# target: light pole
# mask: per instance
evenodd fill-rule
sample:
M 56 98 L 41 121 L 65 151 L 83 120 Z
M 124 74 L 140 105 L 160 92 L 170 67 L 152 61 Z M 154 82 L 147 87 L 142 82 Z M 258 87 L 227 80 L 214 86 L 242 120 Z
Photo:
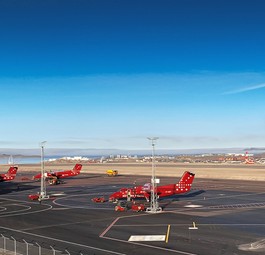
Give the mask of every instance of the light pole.
M 157 182 L 155 170 L 155 142 L 157 141 L 158 137 L 148 137 L 147 139 L 151 141 L 152 149 L 152 171 L 151 186 L 152 184 L 151 192 L 151 196 L 150 207 L 149 207 L 145 210 L 150 213 L 154 213 L 161 212 L 163 208 L 159 207 L 157 193 Z
M 46 198 L 46 193 L 45 180 L 44 163 L 44 146 L 46 143 L 46 141 L 44 141 L 40 143 L 41 151 L 41 189 L 39 199 L 40 201 L 45 198 Z

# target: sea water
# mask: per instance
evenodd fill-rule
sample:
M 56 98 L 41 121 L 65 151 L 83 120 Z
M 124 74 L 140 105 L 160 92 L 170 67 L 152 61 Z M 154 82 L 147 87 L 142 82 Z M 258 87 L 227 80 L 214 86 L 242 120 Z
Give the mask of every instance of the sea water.
M 0 157 L 0 164 L 33 164 L 40 163 L 41 160 L 40 157 L 13 157 L 11 161 L 9 157 Z

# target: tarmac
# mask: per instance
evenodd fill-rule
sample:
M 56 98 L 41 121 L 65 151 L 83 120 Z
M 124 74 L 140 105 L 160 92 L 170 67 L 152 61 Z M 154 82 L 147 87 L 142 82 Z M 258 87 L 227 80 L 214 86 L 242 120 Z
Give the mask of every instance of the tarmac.
M 189 193 L 159 200 L 159 205 L 163 208 L 163 212 L 154 214 L 143 212 L 115 212 L 113 203 L 95 203 L 90 200 L 94 197 L 103 196 L 107 198 L 111 193 L 122 187 L 130 187 L 150 182 L 150 176 L 123 174 L 121 169 L 118 177 L 107 177 L 105 173 L 85 173 L 69 179 L 65 179 L 65 183 L 55 186 L 47 186 L 47 192 L 52 198 L 41 203 L 29 200 L 27 195 L 39 192 L 41 183 L 29 181 L 31 175 L 30 171 L 20 173 L 14 183 L 1 183 L 0 208 L 0 233 L 9 239 L 12 235 L 21 246 L 24 240 L 36 248 L 36 243 L 42 245 L 43 249 L 51 252 L 51 247 L 63 253 L 78 254 L 136 254 L 155 255 L 161 254 L 212 255 L 251 254 L 258 255 L 265 254 L 265 194 L 263 178 L 263 168 L 253 168 L 262 177 L 260 181 L 252 180 L 234 180 L 217 178 L 202 178 L 194 167 L 196 174 L 192 189 Z M 161 185 L 179 181 L 179 176 L 159 176 Z M 19 181 L 27 175 L 29 177 L 27 181 Z M 177 175 L 181 176 L 183 169 Z M 247 168 L 248 173 L 252 168 Z M 251 175 L 255 178 L 259 177 Z

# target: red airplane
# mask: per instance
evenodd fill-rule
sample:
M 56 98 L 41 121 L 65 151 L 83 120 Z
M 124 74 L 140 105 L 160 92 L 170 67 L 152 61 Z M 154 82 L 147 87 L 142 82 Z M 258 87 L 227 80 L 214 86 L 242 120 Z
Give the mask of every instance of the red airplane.
M 7 172 L 8 173 L 2 174 L 0 174 L 0 182 L 9 181 L 13 180 L 16 176 L 16 175 L 18 168 L 18 167 L 11 166 Z
M 45 174 L 45 178 L 51 180 L 51 184 L 57 184 L 59 183 L 58 180 L 64 178 L 66 178 L 78 175 L 80 174 L 82 167 L 82 165 L 80 164 L 76 164 L 72 170 L 67 170 L 56 172 L 46 172 Z M 33 175 L 33 180 L 36 180 L 41 178 L 41 173 L 34 176 Z
M 245 164 L 254 164 L 255 163 L 253 158 L 249 157 L 249 155 L 247 151 L 245 154 Z
M 191 187 L 195 174 L 191 173 L 192 172 L 185 171 L 182 176 L 179 182 L 175 184 L 170 184 L 162 186 L 157 186 L 155 194 L 156 193 L 158 197 L 158 198 L 163 197 L 171 196 L 177 194 L 185 193 L 189 191 L 190 191 Z M 129 198 L 145 198 L 148 202 L 151 195 L 151 188 L 152 188 L 150 183 L 145 184 L 145 185 L 132 188 L 123 188 L 109 196 L 109 201 L 116 201 L 120 199 Z

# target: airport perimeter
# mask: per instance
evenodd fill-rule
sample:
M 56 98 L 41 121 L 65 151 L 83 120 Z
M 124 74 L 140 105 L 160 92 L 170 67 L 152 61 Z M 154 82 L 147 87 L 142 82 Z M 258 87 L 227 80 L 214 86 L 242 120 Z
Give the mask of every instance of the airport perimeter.
M 160 204 L 163 208 L 163 212 L 154 215 L 143 212 L 115 212 L 113 203 L 92 203 L 91 198 L 99 196 L 106 196 L 122 187 L 130 186 L 134 183 L 143 184 L 150 180 L 150 175 L 130 175 L 131 167 L 124 175 L 121 167 L 119 171 L 120 175 L 116 177 L 106 177 L 105 170 L 111 166 L 104 166 L 104 172 L 91 173 L 86 169 L 94 167 L 89 164 L 82 175 L 68 179 L 63 184 L 55 186 L 47 186 L 47 191 L 51 194 L 58 194 L 56 198 L 40 203 L 28 200 L 28 195 L 39 190 L 39 182 L 21 181 L 19 191 L 16 183 L 23 177 L 31 175 L 31 171 L 21 171 L 16 181 L 11 185 L 3 184 L 0 199 L 0 235 L 0 248 L 4 251 L 11 251 L 17 254 L 143 254 L 184 254 L 188 255 L 249 254 L 265 254 L 265 195 L 263 179 L 265 175 L 265 170 L 261 167 L 236 168 L 236 173 L 230 168 L 231 176 L 240 175 L 240 170 L 244 173 L 249 173 L 249 180 L 234 180 L 221 178 L 221 172 L 216 168 L 220 175 L 219 178 L 205 178 L 205 175 L 210 175 L 211 168 L 201 169 L 192 166 L 188 169 L 196 174 L 191 192 L 160 200 Z M 184 170 L 175 167 L 171 177 L 158 174 L 162 184 L 176 182 Z M 200 177 L 200 171 L 205 171 L 204 177 Z

